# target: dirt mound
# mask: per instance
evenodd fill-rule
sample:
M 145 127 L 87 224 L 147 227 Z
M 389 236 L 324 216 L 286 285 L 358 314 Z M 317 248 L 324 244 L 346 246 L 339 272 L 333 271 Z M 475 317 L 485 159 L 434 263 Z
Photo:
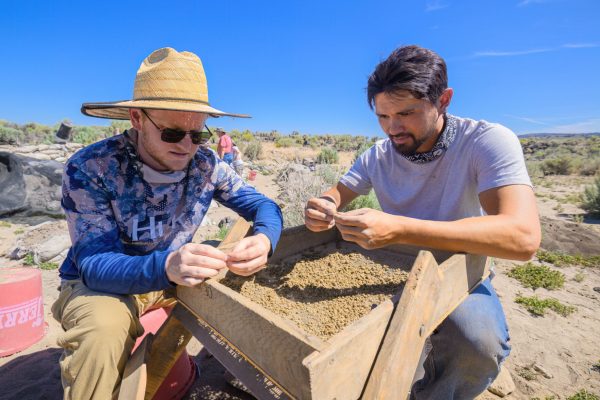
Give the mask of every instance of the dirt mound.
M 546 250 L 560 252 L 575 255 L 579 254 L 587 256 L 596 255 L 600 255 L 600 233 L 593 228 L 589 226 L 568 221 L 553 219 L 545 217 L 541 217 L 542 231 L 542 240 L 541 247 Z

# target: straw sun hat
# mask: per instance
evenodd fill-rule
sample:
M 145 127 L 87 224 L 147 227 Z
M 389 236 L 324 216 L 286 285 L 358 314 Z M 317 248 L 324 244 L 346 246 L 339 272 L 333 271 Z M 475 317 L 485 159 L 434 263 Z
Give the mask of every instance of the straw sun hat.
M 201 60 L 198 56 L 190 52 L 178 52 L 171 48 L 162 48 L 155 51 L 144 60 L 138 70 L 135 78 L 133 100 L 96 103 L 84 103 L 81 109 L 82 113 L 89 116 L 114 119 L 129 119 L 129 108 L 139 108 L 197 112 L 205 113 L 215 117 L 223 116 L 240 117 L 250 117 L 247 115 L 227 113 L 211 107 L 208 101 L 208 91 L 207 82 Z

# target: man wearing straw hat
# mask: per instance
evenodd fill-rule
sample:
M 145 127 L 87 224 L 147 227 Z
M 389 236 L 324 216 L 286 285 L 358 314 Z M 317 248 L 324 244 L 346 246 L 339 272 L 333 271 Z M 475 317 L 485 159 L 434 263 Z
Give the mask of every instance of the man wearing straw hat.
M 322 231 L 336 226 L 345 240 L 352 241 L 367 249 L 377 248 L 392 244 L 404 244 L 520 260 L 531 259 L 540 244 L 541 233 L 535 198 L 527 172 L 520 144 L 515 134 L 501 125 L 457 117 L 446 113 L 454 92 L 448 85 L 445 61 L 433 51 L 416 46 L 406 46 L 397 49 L 385 60 L 378 64 L 368 81 L 367 91 L 369 104 L 374 109 L 381 127 L 388 138 L 378 142 L 359 157 L 339 183 L 318 198 L 310 199 L 305 210 L 305 223 L 312 231 Z M 499 373 L 500 365 L 510 352 L 508 329 L 502 307 L 489 278 L 472 292 L 465 301 L 448 316 L 430 337 L 432 348 L 424 362 L 425 375 L 412 388 L 411 399 L 472 399 L 485 390 Z M 367 194 L 372 188 L 375 193 L 383 211 L 366 208 L 347 212 L 337 212 L 360 194 Z
M 221 111 L 209 106 L 206 79 L 201 61 L 195 54 L 163 48 L 155 51 L 143 61 L 136 75 L 133 100 L 108 103 L 87 103 L 82 106 L 83 114 L 95 117 L 130 120 L 133 128 L 80 150 L 66 164 L 63 179 L 63 207 L 66 214 L 73 245 L 60 269 L 61 293 L 52 308 L 55 318 L 60 321 L 65 331 L 57 340 L 64 349 L 60 362 L 65 399 L 109 399 L 116 393 L 124 367 L 136 339 L 143 331 L 138 318 L 145 310 L 174 303 L 165 297 L 163 291 L 176 285 L 193 286 L 215 275 L 224 267 L 239 275 L 250 275 L 262 268 L 276 245 L 282 228 L 281 212 L 276 204 L 247 184 L 205 144 L 211 134 L 202 132 L 207 118 L 223 116 L 246 117 Z M 227 255 L 213 247 L 190 242 L 207 211 L 213 198 L 254 223 L 253 236 L 245 238 Z

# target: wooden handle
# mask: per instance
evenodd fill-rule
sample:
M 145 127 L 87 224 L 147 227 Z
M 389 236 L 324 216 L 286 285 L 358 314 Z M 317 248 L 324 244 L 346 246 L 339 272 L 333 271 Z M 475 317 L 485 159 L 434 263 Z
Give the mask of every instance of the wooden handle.
M 244 218 L 240 217 L 234 224 L 227 234 L 223 241 L 217 246 L 217 248 L 227 254 L 246 236 L 251 228 L 251 225 Z M 222 269 L 218 274 L 210 279 L 222 279 L 227 273 L 228 269 Z
M 227 253 L 233 249 L 237 244 L 241 240 L 246 236 L 251 228 L 251 224 L 244 219 L 245 218 L 240 217 L 234 224 L 227 234 L 223 241 L 221 241 L 217 248 L 223 252 Z

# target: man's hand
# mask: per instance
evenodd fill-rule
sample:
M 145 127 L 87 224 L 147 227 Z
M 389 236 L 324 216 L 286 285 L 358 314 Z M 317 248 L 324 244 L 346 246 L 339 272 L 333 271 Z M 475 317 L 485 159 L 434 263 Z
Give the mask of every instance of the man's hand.
M 318 232 L 330 229 L 335 225 L 334 215 L 337 211 L 337 207 L 331 200 L 324 198 L 311 198 L 307 203 L 305 210 L 305 224 L 308 229 L 315 232 Z
M 266 235 L 259 233 L 259 234 L 244 238 L 235 246 L 227 256 L 226 265 L 230 271 L 238 275 L 245 276 L 251 275 L 259 271 L 266 265 L 268 254 L 271 248 L 271 243 Z
M 204 279 L 212 277 L 218 274 L 219 270 L 226 267 L 227 255 L 221 251 L 211 246 L 207 245 L 192 243 L 187 243 L 177 250 L 170 253 L 167 258 L 165 267 L 168 279 L 175 284 L 186 286 L 194 286 L 204 281 Z
M 395 228 L 397 228 L 394 223 L 398 217 L 380 211 L 364 208 L 344 213 L 336 213 L 334 217 L 335 224 L 341 233 L 344 240 L 354 242 L 366 249 L 373 249 L 382 247 L 393 243 L 396 236 Z

